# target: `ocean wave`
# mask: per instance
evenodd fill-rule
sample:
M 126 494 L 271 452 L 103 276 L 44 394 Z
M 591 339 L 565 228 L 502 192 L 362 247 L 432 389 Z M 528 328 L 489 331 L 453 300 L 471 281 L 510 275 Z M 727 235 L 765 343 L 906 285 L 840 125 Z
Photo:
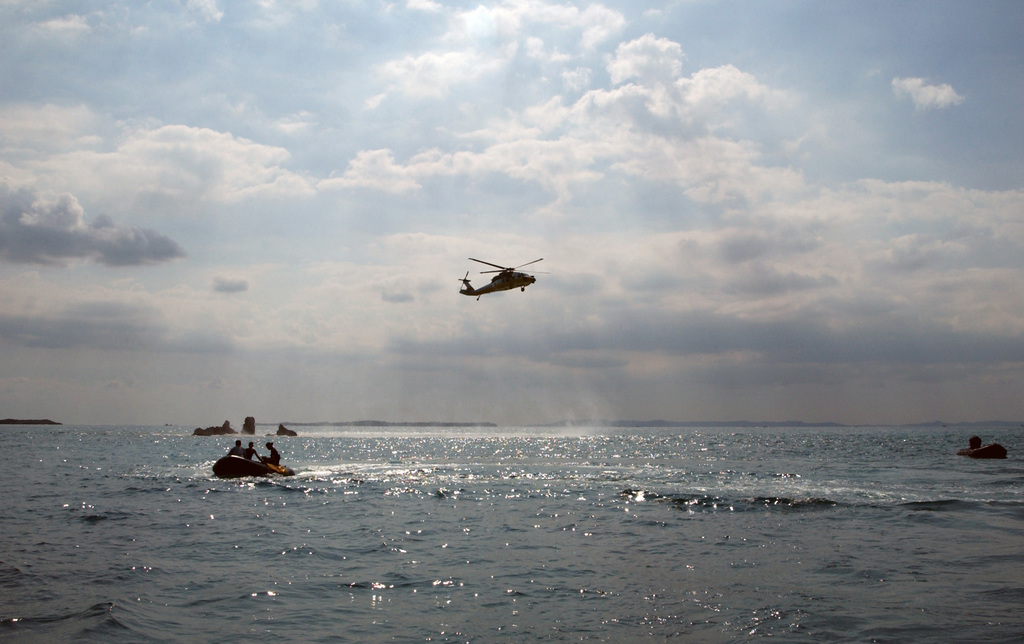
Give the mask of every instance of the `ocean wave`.
M 800 510 L 826 509 L 833 508 L 841 504 L 836 501 L 825 498 L 813 497 L 799 498 L 777 497 L 757 497 L 752 500 L 753 505 L 762 505 L 767 508 L 776 507 L 783 509 Z
M 341 587 L 353 590 L 368 590 L 372 591 L 401 589 L 426 590 L 444 590 L 464 587 L 465 582 L 459 578 L 451 577 L 443 578 L 428 578 L 410 579 L 406 578 L 396 579 L 382 579 L 371 581 L 361 581 L 342 583 Z
M 913 511 L 927 511 L 936 512 L 955 511 L 974 506 L 974 503 L 955 499 L 943 499 L 939 500 L 919 501 L 903 503 L 900 505 Z
M 28 575 L 27 573 L 16 566 L 6 562 L 0 561 L 0 587 L 9 589 L 21 585 Z
M 779 496 L 758 496 L 750 498 L 741 498 L 729 499 L 709 494 L 677 495 L 664 495 L 651 491 L 626 488 L 620 495 L 634 502 L 655 501 L 667 502 L 681 509 L 689 511 L 739 511 L 772 510 L 794 511 L 828 509 L 838 506 L 839 502 L 826 498 L 816 497 L 794 498 Z
M 310 557 L 314 560 L 335 561 L 340 562 L 348 559 L 345 555 L 334 552 L 328 549 L 320 548 L 304 543 L 303 544 L 286 548 L 276 553 L 280 556 L 288 557 L 293 556 L 300 556 L 304 558 Z
M 1013 510 L 1019 510 L 1024 509 L 1024 500 L 964 499 L 940 499 L 938 500 L 926 500 L 901 503 L 899 506 L 912 510 L 941 512 L 983 508 L 997 508 Z
M 92 510 L 77 517 L 81 521 L 88 524 L 94 524 L 106 521 L 125 521 L 139 516 L 139 513 L 129 512 L 118 510 L 108 510 L 102 511 L 98 510 L 93 507 L 81 508 L 84 510 Z
M 6 641 L 22 637 L 31 641 L 79 641 L 88 639 L 123 638 L 132 630 L 115 615 L 115 602 L 106 601 L 93 604 L 81 611 L 62 614 L 25 617 L 12 617 L 0 619 L 0 633 Z

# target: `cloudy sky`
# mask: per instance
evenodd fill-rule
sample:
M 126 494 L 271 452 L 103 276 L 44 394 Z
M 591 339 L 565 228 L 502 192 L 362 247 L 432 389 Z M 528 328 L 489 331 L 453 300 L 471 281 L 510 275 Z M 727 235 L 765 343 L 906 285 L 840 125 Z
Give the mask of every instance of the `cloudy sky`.
M 240 424 L 247 414 L 261 422 L 377 419 L 541 423 L 566 419 L 803 420 L 869 424 L 1024 418 L 1024 49 L 1024 8 L 1013 2 L 622 2 L 370 0 L 156 0 L 152 2 L 0 0 L 0 417 L 48 417 L 68 423 Z M 466 271 L 477 287 L 489 279 L 468 256 L 512 267 L 538 258 L 535 286 L 476 299 L 457 293 Z

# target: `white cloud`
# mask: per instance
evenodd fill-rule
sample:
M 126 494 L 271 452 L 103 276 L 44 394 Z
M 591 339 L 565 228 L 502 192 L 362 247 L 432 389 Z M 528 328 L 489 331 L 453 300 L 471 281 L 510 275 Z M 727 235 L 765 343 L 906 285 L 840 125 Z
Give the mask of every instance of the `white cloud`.
M 609 40 L 626 26 L 625 16 L 600 4 L 591 4 L 581 13 L 579 22 L 583 27 L 581 43 L 585 49 L 592 49 Z
M 457 13 L 453 16 L 449 32 L 445 36 L 444 40 L 456 43 L 464 43 L 480 47 L 486 47 L 516 38 L 519 32 L 521 21 L 518 12 L 508 10 L 507 5 L 490 8 L 479 5 L 472 10 Z
M 894 77 L 892 83 L 893 91 L 898 96 L 909 96 L 917 109 L 940 109 L 955 105 L 959 105 L 964 101 L 964 97 L 956 92 L 950 84 L 933 85 L 927 84 L 923 78 L 908 78 Z
M 702 69 L 695 73 L 691 79 L 680 79 L 679 84 L 685 92 L 687 102 L 696 105 L 719 105 L 740 99 L 755 102 L 774 94 L 769 88 L 757 81 L 753 75 L 742 71 L 731 64 L 718 67 Z
M 102 140 L 97 134 L 102 119 L 85 105 L 61 106 L 51 104 L 10 103 L 0 106 L 0 148 L 8 157 L 56 151 L 73 147 L 89 146 Z
M 528 37 L 525 42 L 523 49 L 524 54 L 528 57 L 537 60 L 547 60 L 548 56 L 543 39 L 536 37 Z
M 34 119 L 23 106 L 17 110 L 12 140 L 20 145 L 9 157 L 16 172 L 33 176 L 34 187 L 51 190 L 70 189 L 77 193 L 108 196 L 121 208 L 127 208 L 137 197 L 149 195 L 188 201 L 208 200 L 229 203 L 255 196 L 287 196 L 313 193 L 308 179 L 284 168 L 291 155 L 283 148 L 265 145 L 211 129 L 176 125 L 150 127 L 120 128 L 121 139 L 113 149 L 103 149 L 97 142 L 97 120 L 86 110 L 79 108 L 64 109 L 44 106 Z M 6 131 L 9 126 L 0 126 L 0 131 Z
M 187 0 L 186 5 L 187 9 L 197 15 L 205 21 L 210 22 L 218 22 L 222 19 L 224 15 L 223 11 L 219 9 L 216 0 Z
M 155 129 L 138 131 L 115 151 L 114 164 L 128 176 L 136 174 L 138 189 L 146 191 L 183 193 L 189 191 L 220 201 L 234 201 L 262 194 L 298 194 L 310 192 L 307 181 L 282 167 L 290 156 L 286 149 L 261 144 L 223 132 L 179 125 L 167 125 Z M 137 165 L 139 172 L 130 172 L 127 164 Z
M 318 184 L 321 189 L 346 188 L 355 188 L 379 190 L 383 192 L 402 193 L 418 189 L 420 185 L 417 180 L 415 169 L 396 164 L 391 150 L 370 150 L 359 152 L 351 162 L 342 176 L 325 179 Z
M 562 76 L 563 81 L 566 88 L 573 92 L 584 90 L 591 84 L 592 72 L 589 68 L 577 67 L 574 69 L 563 71 Z
M 408 56 L 402 59 L 388 62 L 381 67 L 381 73 L 384 78 L 388 79 L 394 88 L 411 97 L 436 99 L 445 97 L 453 86 L 471 81 L 481 76 L 492 72 L 506 64 L 502 59 L 489 58 L 473 52 L 451 51 L 442 53 L 427 53 L 417 56 Z
M 416 10 L 431 13 L 440 13 L 443 9 L 442 5 L 432 0 L 406 0 L 406 6 L 411 10 Z
M 582 12 L 575 4 L 552 4 L 535 0 L 507 0 L 491 7 L 480 5 L 469 11 L 454 14 L 449 32 L 445 38 L 451 41 L 466 41 L 482 44 L 495 41 L 504 42 L 517 39 L 531 26 L 552 26 L 562 31 L 578 33 L 580 46 L 584 49 L 591 49 L 608 40 L 626 26 L 626 19 L 621 13 L 596 3 L 588 5 Z
M 444 97 L 456 86 L 500 73 L 505 70 L 520 51 L 527 57 L 553 64 L 571 61 L 571 56 L 554 47 L 547 54 L 545 41 L 538 36 L 522 35 L 528 26 L 555 26 L 559 33 L 579 32 L 579 48 L 591 50 L 606 41 L 626 25 L 622 14 L 598 4 L 590 5 L 582 11 L 572 4 L 553 5 L 533 0 L 507 0 L 497 6 L 489 7 L 480 5 L 471 10 L 453 14 L 448 31 L 441 40 L 451 47 L 445 51 L 432 51 L 387 62 L 379 66 L 382 77 L 389 81 L 391 89 L 413 97 L 438 99 Z M 381 102 L 375 98 L 368 106 L 374 107 Z
M 297 113 L 289 115 L 276 121 L 276 127 L 287 134 L 295 134 L 312 131 L 318 126 L 316 115 L 304 110 Z
M 55 37 L 64 39 L 69 38 L 74 38 L 90 33 L 92 29 L 86 17 L 81 15 L 68 15 L 59 18 L 55 18 L 38 24 L 38 30 L 42 32 Z
M 760 200 L 772 195 L 794 194 L 804 189 L 804 180 L 799 170 L 759 166 L 759 154 L 754 144 L 713 135 L 727 114 L 740 119 L 743 113 L 727 110 L 743 104 L 753 111 L 761 109 L 778 93 L 732 65 L 699 70 L 690 77 L 681 77 L 683 53 L 678 43 L 648 35 L 619 46 L 608 68 L 615 88 L 591 90 L 567 107 L 556 97 L 472 135 L 482 143 L 483 149 L 452 152 L 431 150 L 398 162 L 389 150 L 361 151 L 341 177 L 324 181 L 322 185 L 357 187 L 400 193 L 420 188 L 431 177 L 479 178 L 492 172 L 539 185 L 554 197 L 553 205 L 568 205 L 576 194 L 587 194 L 599 181 L 617 173 L 680 186 L 691 199 L 701 203 L 721 203 L 736 199 Z M 588 70 L 575 70 L 565 79 L 578 87 L 590 81 Z
M 364 103 L 364 108 L 368 110 L 373 110 L 380 106 L 380 105 L 387 97 L 387 92 L 378 94 L 367 99 Z
M 639 38 L 619 45 L 614 58 L 608 63 L 608 70 L 613 84 L 619 84 L 632 79 L 638 79 L 644 82 L 671 82 L 682 73 L 682 62 L 685 57 L 679 44 L 665 38 L 659 38 L 650 33 Z

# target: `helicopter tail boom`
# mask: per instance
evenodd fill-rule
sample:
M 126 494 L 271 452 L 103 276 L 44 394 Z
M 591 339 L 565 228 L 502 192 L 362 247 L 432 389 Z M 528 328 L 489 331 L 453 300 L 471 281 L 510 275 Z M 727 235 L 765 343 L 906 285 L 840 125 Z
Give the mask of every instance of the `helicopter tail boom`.
M 460 288 L 460 293 L 468 296 L 476 295 L 476 289 L 472 286 L 468 277 L 468 270 L 466 276 L 460 280 L 463 284 L 462 290 Z

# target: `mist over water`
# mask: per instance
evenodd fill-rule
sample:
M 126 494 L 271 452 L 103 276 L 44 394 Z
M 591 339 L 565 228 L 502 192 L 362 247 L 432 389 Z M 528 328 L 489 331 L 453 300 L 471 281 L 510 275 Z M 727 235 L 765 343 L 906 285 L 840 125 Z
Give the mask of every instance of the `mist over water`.
M 234 442 L 234 437 L 192 437 L 188 427 L 9 427 L 0 430 L 0 443 L 12 464 L 0 474 L 7 502 L 0 542 L 0 637 L 5 641 L 239 641 L 267 637 L 309 641 L 632 641 L 649 637 L 731 642 L 773 637 L 782 641 L 1016 641 L 1022 635 L 1024 488 L 1019 429 L 983 431 L 983 439 L 1000 442 L 1011 451 L 1006 461 L 978 461 L 954 456 L 968 436 L 946 428 L 392 428 L 296 427 L 301 436 L 272 438 L 296 477 L 221 481 L 212 477 L 211 466 Z

